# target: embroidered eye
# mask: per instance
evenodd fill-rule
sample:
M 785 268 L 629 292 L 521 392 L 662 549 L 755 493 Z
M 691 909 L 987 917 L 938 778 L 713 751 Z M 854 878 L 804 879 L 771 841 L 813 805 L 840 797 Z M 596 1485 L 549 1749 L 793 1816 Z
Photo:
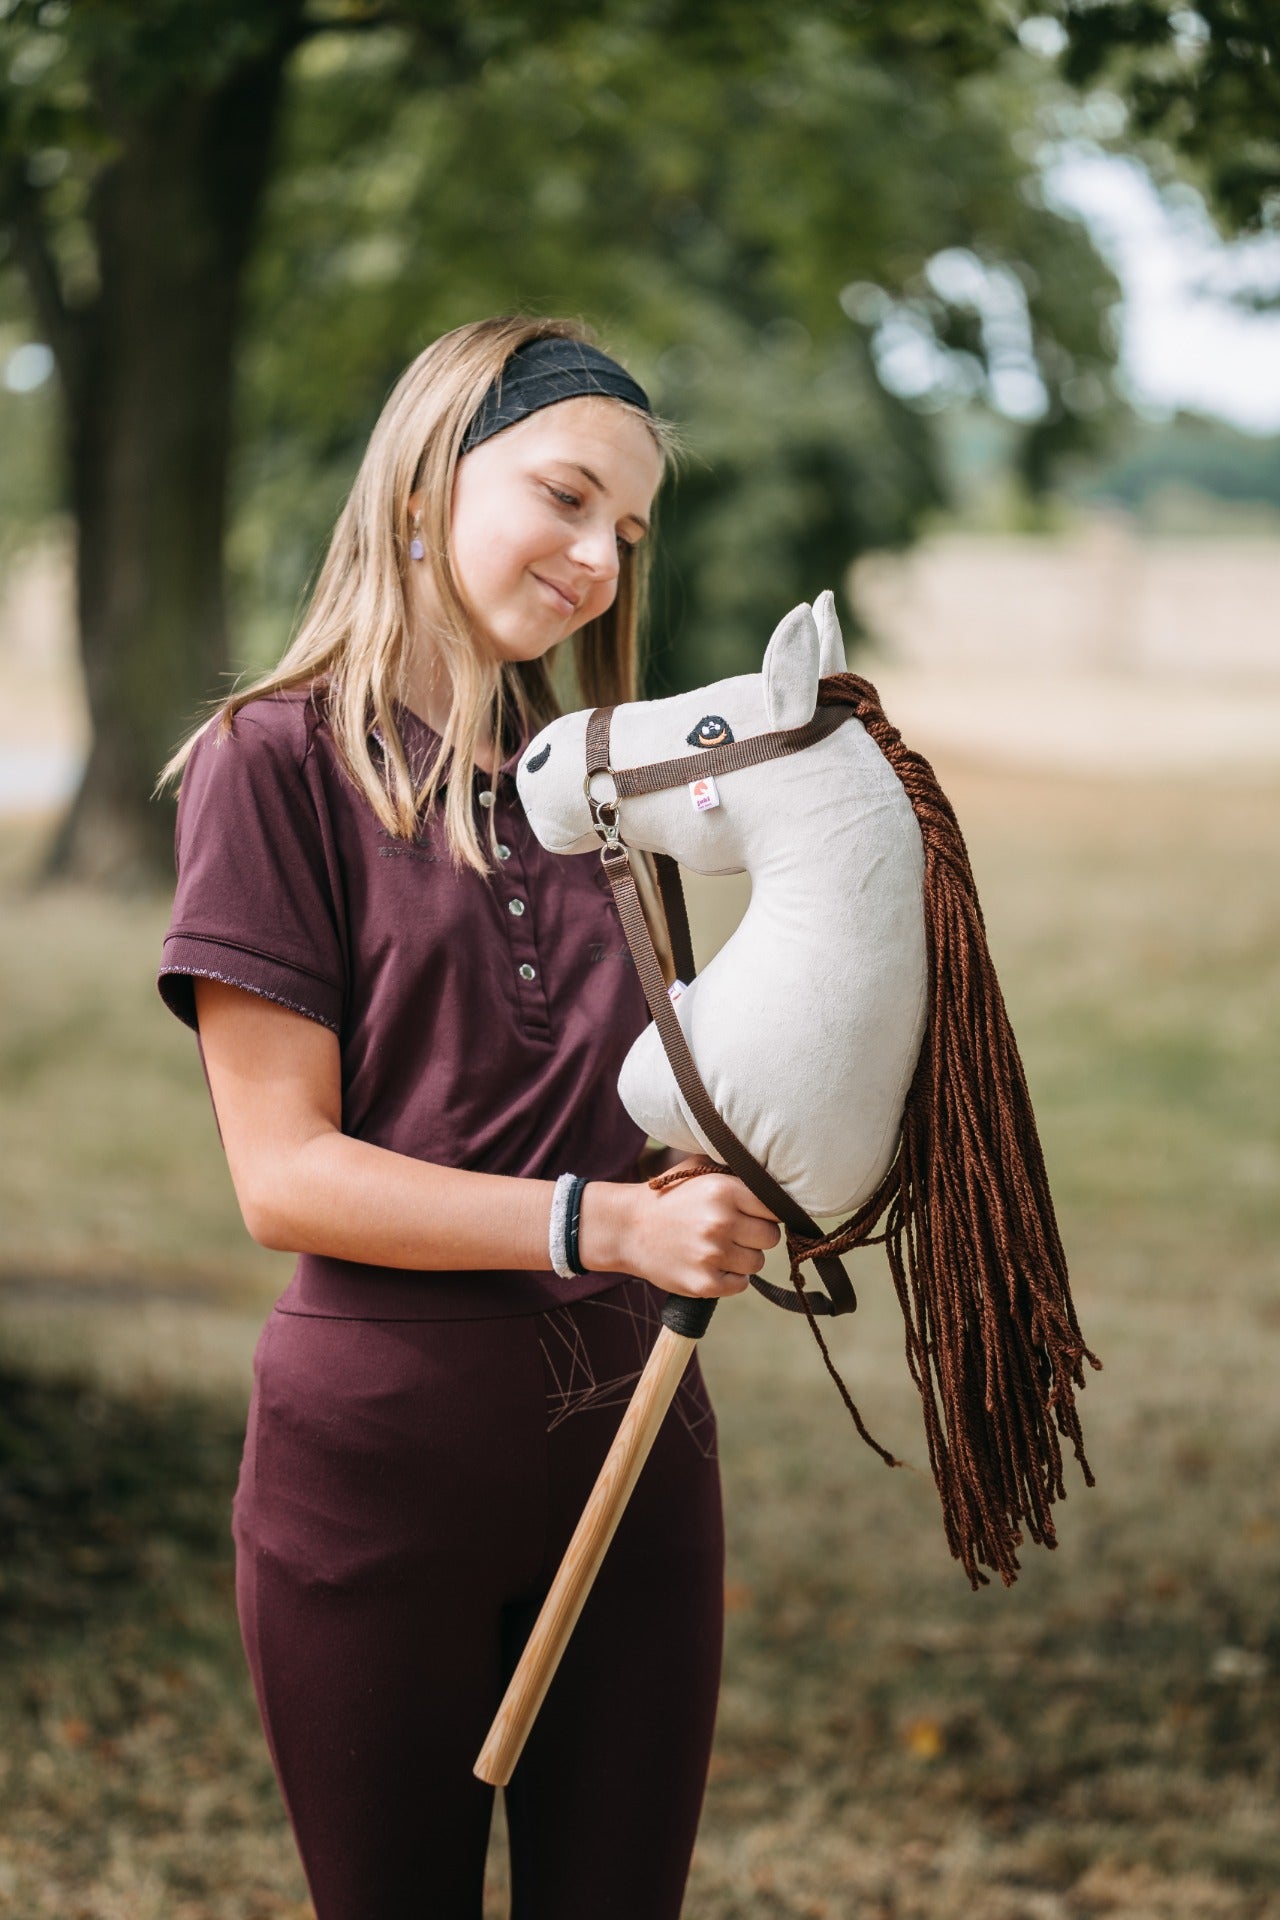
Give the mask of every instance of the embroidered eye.
M 551 743 L 548 743 L 540 752 L 533 756 L 525 762 L 525 771 L 529 773 L 538 772 L 546 763 L 551 753 Z
M 721 716 L 712 714 L 703 717 L 685 739 L 688 745 L 709 748 L 733 742 L 734 736 L 727 722 Z

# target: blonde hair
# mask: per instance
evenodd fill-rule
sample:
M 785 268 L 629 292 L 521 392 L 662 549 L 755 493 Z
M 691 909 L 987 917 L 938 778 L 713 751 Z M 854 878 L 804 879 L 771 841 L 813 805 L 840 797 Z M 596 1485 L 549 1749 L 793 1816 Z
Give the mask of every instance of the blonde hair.
M 413 839 L 423 814 L 432 810 L 447 767 L 443 833 L 453 860 L 484 874 L 494 871 L 481 848 L 470 800 L 479 744 L 485 740 L 497 767 L 512 709 L 521 736 L 537 731 L 562 712 L 547 656 L 519 663 L 495 660 L 476 646 L 448 557 L 453 481 L 464 431 L 512 352 L 529 341 L 546 337 L 592 340 L 590 331 L 578 320 L 518 317 L 490 318 L 457 328 L 429 345 L 400 376 L 377 421 L 298 631 L 276 668 L 227 697 L 182 744 L 160 774 L 157 792 L 180 774 L 197 739 L 212 729 L 225 736 L 237 712 L 252 701 L 290 690 L 324 691 L 330 729 L 342 762 L 383 825 L 398 837 Z M 450 709 L 440 749 L 421 788 L 415 784 L 396 717 L 396 702 L 405 703 L 409 646 L 407 579 L 411 536 L 410 495 L 424 494 L 419 532 L 436 584 L 442 619 L 433 631 L 450 691 Z M 577 693 L 583 706 L 624 702 L 638 698 L 641 624 L 649 558 L 643 549 L 622 551 L 617 593 L 609 610 L 572 636 Z M 668 463 L 678 451 L 674 430 L 665 422 L 617 400 L 646 424 Z M 368 744 L 375 730 L 382 749 L 380 766 Z M 489 845 L 496 851 L 493 811 L 489 813 Z

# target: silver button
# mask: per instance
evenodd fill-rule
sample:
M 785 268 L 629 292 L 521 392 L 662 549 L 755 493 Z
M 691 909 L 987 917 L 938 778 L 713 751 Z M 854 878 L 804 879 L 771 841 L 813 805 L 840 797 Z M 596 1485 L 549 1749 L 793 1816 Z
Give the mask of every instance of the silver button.
M 492 808 L 495 802 L 495 796 L 493 790 L 481 790 L 478 797 L 481 806 L 487 808 Z
M 528 963 L 523 963 L 519 968 L 519 974 L 521 978 L 527 981 L 535 979 L 535 968 Z
M 504 844 L 499 843 L 496 850 L 499 859 L 505 861 L 510 857 L 511 849 Z
M 511 899 L 508 903 L 509 912 L 513 915 L 518 917 L 524 914 L 525 910 L 525 903 L 519 899 Z

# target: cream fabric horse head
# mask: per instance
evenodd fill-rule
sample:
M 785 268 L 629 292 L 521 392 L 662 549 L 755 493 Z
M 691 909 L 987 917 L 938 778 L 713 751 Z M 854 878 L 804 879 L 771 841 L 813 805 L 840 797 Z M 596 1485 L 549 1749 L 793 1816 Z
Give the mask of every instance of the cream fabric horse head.
M 713 805 L 684 786 L 620 802 L 620 833 L 627 846 L 672 855 L 691 871 L 708 875 L 748 872 L 751 900 L 737 931 L 676 1001 L 676 1012 L 710 1096 L 728 1125 L 802 1207 L 815 1216 L 850 1213 L 873 1192 L 890 1163 L 925 1024 L 926 969 L 921 838 L 912 807 L 897 777 L 858 720 L 852 717 L 826 738 L 795 754 L 717 777 Z M 695 692 L 617 707 L 612 720 L 611 759 L 617 768 L 665 760 L 767 731 L 800 727 L 815 715 L 819 677 L 846 669 L 833 595 L 824 593 L 813 608 L 803 603 L 784 618 L 770 640 L 760 673 L 726 678 Z M 528 745 L 516 773 L 519 795 L 534 832 L 547 849 L 573 855 L 599 854 L 584 789 L 586 710 L 554 720 Z M 688 1112 L 652 1023 L 633 1044 L 619 1076 L 619 1095 L 632 1118 L 654 1138 L 683 1151 L 716 1154 Z M 602 774 L 592 784 L 596 798 L 609 797 L 612 783 Z

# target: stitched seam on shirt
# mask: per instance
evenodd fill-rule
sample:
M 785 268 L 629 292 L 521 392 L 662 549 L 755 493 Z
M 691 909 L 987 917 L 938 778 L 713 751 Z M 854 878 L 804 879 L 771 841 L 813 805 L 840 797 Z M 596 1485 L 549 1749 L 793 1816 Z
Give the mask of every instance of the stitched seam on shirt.
M 231 941 L 181 925 L 175 925 L 170 929 L 165 945 L 170 940 L 188 940 L 199 944 L 217 947 L 223 950 L 242 953 L 265 960 L 286 970 L 314 980 L 340 994 L 342 990 L 340 983 L 309 968 L 299 962 L 284 959 L 277 954 L 237 941 Z M 176 966 L 161 970 L 178 973 L 196 970 Z
M 284 708 L 287 715 L 294 708 L 300 709 L 298 716 L 302 725 L 304 745 L 300 756 L 293 738 L 288 739 L 289 757 L 300 776 L 311 745 L 311 732 L 307 720 L 307 712 L 314 712 L 309 695 L 299 701 L 296 689 L 281 693 L 265 694 L 246 701 L 232 718 L 228 736 L 218 732 L 214 737 L 214 746 L 220 746 L 226 737 L 234 737 L 235 721 L 243 717 L 250 726 L 256 720 L 261 727 L 261 715 L 254 715 L 253 709 L 259 706 Z
M 301 774 L 307 760 L 313 753 L 315 742 L 315 733 L 323 718 L 316 703 L 315 686 L 308 690 L 308 696 L 303 709 L 304 749 L 298 769 Z

